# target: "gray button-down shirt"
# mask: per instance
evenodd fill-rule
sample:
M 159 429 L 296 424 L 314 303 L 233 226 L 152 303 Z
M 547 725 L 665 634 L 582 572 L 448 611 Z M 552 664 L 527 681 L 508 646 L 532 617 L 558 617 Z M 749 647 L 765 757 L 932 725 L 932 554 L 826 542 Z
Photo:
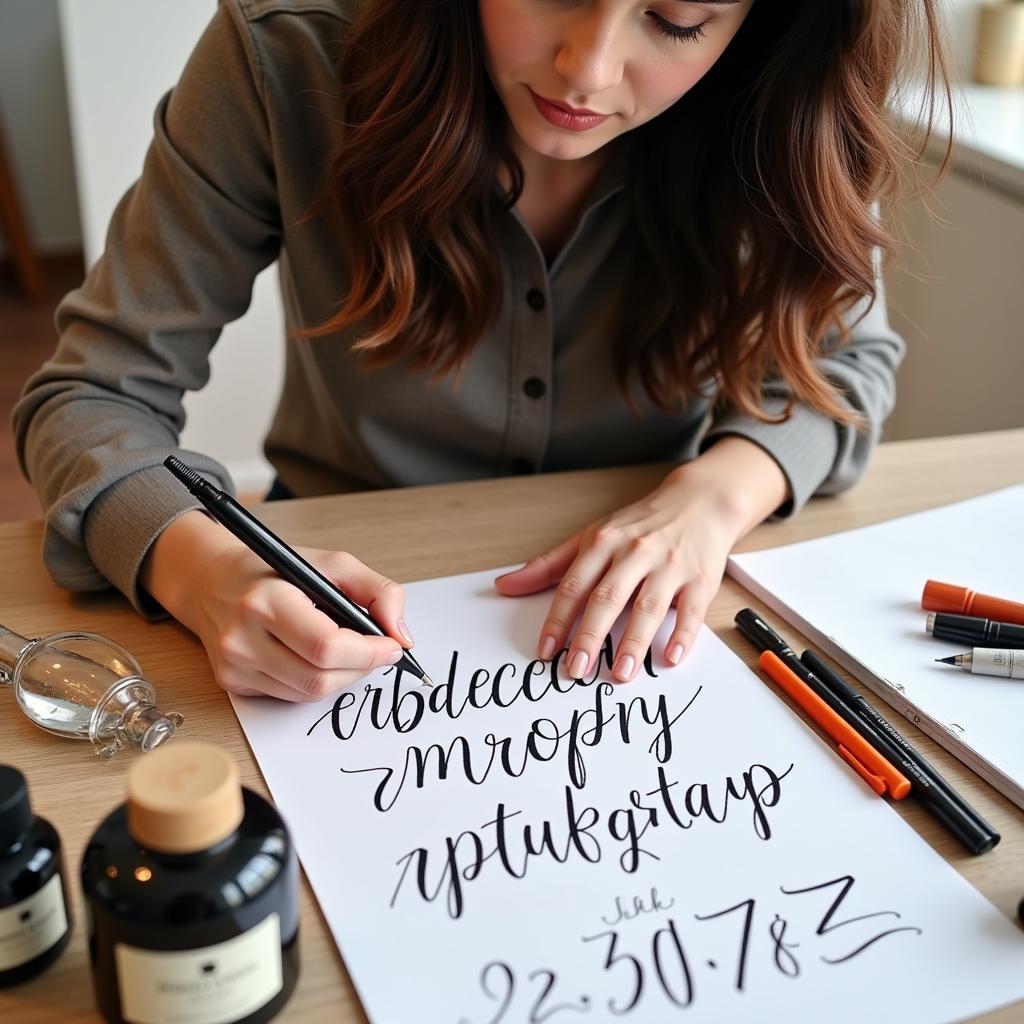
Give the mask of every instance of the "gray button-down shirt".
M 209 375 L 208 355 L 223 325 L 246 311 L 255 275 L 277 257 L 288 328 L 324 322 L 333 313 L 350 282 L 340 247 L 323 221 L 298 223 L 310 206 L 340 118 L 334 69 L 343 26 L 357 0 L 224 0 L 174 90 L 160 102 L 143 174 L 119 205 L 110 225 L 105 254 L 57 310 L 60 343 L 54 357 L 31 379 L 13 417 L 19 452 L 46 509 L 45 560 L 57 583 L 78 590 L 115 584 L 146 612 L 136 588 L 139 565 L 153 540 L 176 517 L 197 505 L 160 464 L 172 451 L 226 489 L 232 487 L 224 468 L 201 454 L 178 451 L 183 390 L 202 387 Z M 504 294 L 498 320 L 473 349 L 461 379 L 433 383 L 401 362 L 367 375 L 345 336 L 288 341 L 283 392 L 265 448 L 282 481 L 298 495 L 663 460 L 686 460 L 723 433 L 744 435 L 765 448 L 786 472 L 798 509 L 811 494 L 839 491 L 860 476 L 893 399 L 893 375 L 904 347 L 887 325 L 883 301 L 860 311 L 849 344 L 826 357 L 824 369 L 869 423 L 862 434 L 800 406 L 784 424 L 770 425 L 726 410 L 713 415 L 707 396 L 692 396 L 671 414 L 657 410 L 637 387 L 632 412 L 615 381 L 609 327 L 618 304 L 629 300 L 619 247 L 627 221 L 625 162 L 619 153 L 605 166 L 575 232 L 550 266 L 516 209 L 498 218 Z M 786 401 L 782 385 L 768 384 L 765 405 L 774 411 Z

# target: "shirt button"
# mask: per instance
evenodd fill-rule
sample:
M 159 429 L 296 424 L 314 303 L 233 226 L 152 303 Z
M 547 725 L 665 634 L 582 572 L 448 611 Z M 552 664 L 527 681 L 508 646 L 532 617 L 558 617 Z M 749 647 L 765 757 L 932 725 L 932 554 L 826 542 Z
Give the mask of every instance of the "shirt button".
M 532 288 L 527 292 L 526 299 L 528 304 L 533 311 L 541 311 L 545 306 L 546 302 L 544 294 L 539 288 Z
M 511 469 L 514 474 L 519 475 L 524 475 L 533 473 L 534 469 L 532 462 L 524 458 L 515 458 L 511 464 Z
M 528 398 L 535 399 L 539 399 L 546 393 L 546 386 L 544 381 L 536 377 L 531 377 L 524 382 L 523 389 Z

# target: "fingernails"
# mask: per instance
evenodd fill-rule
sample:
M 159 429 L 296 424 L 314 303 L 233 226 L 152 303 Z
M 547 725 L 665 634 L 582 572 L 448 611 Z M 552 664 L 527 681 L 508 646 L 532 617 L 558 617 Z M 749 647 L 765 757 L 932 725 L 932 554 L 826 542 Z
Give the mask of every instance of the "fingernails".
M 624 655 L 619 657 L 614 666 L 614 675 L 621 681 L 628 681 L 632 674 L 635 663 L 635 658 L 631 655 Z
M 569 668 L 570 675 L 574 678 L 581 678 L 586 671 L 589 663 L 589 657 L 587 653 L 583 651 L 577 651 L 572 657 L 570 661 Z
M 495 577 L 495 581 L 501 580 L 506 578 L 522 570 L 522 568 L 525 568 L 525 563 L 524 565 L 516 569 L 506 572 Z
M 684 646 L 680 643 L 676 642 L 669 647 L 666 657 L 669 663 L 675 665 L 679 663 L 684 653 Z
M 400 661 L 404 654 L 403 648 L 397 648 L 388 655 L 385 661 L 386 664 L 395 664 Z
M 411 645 L 415 643 L 412 636 L 407 627 L 403 619 L 398 619 L 397 626 L 400 634 L 407 643 Z
M 538 657 L 542 660 L 546 661 L 551 659 L 555 652 L 557 642 L 554 636 L 549 635 L 545 635 L 540 644 L 538 652 Z

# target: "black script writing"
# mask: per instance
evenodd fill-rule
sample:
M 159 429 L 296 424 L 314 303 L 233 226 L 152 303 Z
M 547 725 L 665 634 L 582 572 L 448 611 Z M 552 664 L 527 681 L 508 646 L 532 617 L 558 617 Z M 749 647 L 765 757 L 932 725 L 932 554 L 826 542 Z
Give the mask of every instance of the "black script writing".
M 345 774 L 380 773 L 373 795 L 373 804 L 378 811 L 385 812 L 391 809 L 409 782 L 418 790 L 423 789 L 428 780 L 445 781 L 453 774 L 477 786 L 482 785 L 495 771 L 509 778 L 521 778 L 530 763 L 551 761 L 561 752 L 565 759 L 569 781 L 578 791 L 585 787 L 587 774 L 585 750 L 599 745 L 612 725 L 623 745 L 632 743 L 638 722 L 658 729 L 648 747 L 662 765 L 669 762 L 673 752 L 672 728 L 692 706 L 702 689 L 699 685 L 688 702 L 675 716 L 671 718 L 665 694 L 660 694 L 651 699 L 641 696 L 608 704 L 616 689 L 612 684 L 601 682 L 594 688 L 592 708 L 573 708 L 568 727 L 563 730 L 550 718 L 534 719 L 526 736 L 518 741 L 487 732 L 475 749 L 467 737 L 459 734 L 446 745 L 436 743 L 423 747 L 408 745 L 400 766 L 381 765 L 355 769 L 342 767 Z
M 511 878 L 524 879 L 534 858 L 547 857 L 561 864 L 574 857 L 590 863 L 600 862 L 609 839 L 621 845 L 618 864 L 626 874 L 636 873 L 642 858 L 661 859 L 640 844 L 648 831 L 670 824 L 687 831 L 699 817 L 717 825 L 725 821 L 731 809 L 747 801 L 753 805 L 752 826 L 756 836 L 766 841 L 772 836 L 766 809 L 777 805 L 782 793 L 781 781 L 794 769 L 792 763 L 782 774 L 758 763 L 740 773 L 741 783 L 727 775 L 720 798 L 716 802 L 707 783 L 691 783 L 682 802 L 674 802 L 670 790 L 679 783 L 667 781 L 662 768 L 658 767 L 659 785 L 646 795 L 657 799 L 651 804 L 643 803 L 639 790 L 630 789 L 627 805 L 604 813 L 589 805 L 578 811 L 572 786 L 564 786 L 564 818 L 556 823 L 546 819 L 538 823 L 515 821 L 523 813 L 499 803 L 494 817 L 477 828 L 444 838 L 444 852 L 421 846 L 409 851 L 396 862 L 401 871 L 390 902 L 393 907 L 410 876 L 416 892 L 427 903 L 443 896 L 449 916 L 459 918 L 465 909 L 466 885 L 478 878 L 489 861 Z
M 521 697 L 532 704 L 541 701 L 551 690 L 565 694 L 577 687 L 593 687 L 603 669 L 610 671 L 613 663 L 614 645 L 611 636 L 606 636 L 590 677 L 562 677 L 559 670 L 568 649 L 561 650 L 549 663 L 536 659 L 529 662 L 520 675 L 514 663 L 502 664 L 492 671 L 481 667 L 471 672 L 466 692 L 460 702 L 456 699 L 459 653 L 453 650 L 446 681 L 426 692 L 417 682 L 413 688 L 403 688 L 404 674 L 400 669 L 387 669 L 384 674 L 392 676 L 386 685 L 365 684 L 361 699 L 352 691 L 343 691 L 328 710 L 307 729 L 307 737 L 325 720 L 329 719 L 335 736 L 342 741 L 350 739 L 366 712 L 368 724 L 378 732 L 392 727 L 400 733 L 413 732 L 428 714 L 441 715 L 457 721 L 468 708 L 481 710 L 493 705 L 502 708 L 512 707 Z M 652 678 L 657 678 L 649 650 L 644 660 L 645 673 Z

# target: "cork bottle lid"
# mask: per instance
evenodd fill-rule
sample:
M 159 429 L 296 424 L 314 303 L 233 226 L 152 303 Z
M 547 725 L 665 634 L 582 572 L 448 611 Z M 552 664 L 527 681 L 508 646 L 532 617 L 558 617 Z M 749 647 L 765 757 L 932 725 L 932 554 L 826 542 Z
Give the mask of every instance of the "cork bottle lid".
M 190 853 L 209 848 L 226 838 L 239 827 L 243 816 L 242 792 L 236 766 L 230 757 L 218 748 L 204 743 L 183 741 L 172 743 L 149 754 L 134 763 L 128 773 L 127 827 L 132 837 L 145 848 L 165 853 Z

